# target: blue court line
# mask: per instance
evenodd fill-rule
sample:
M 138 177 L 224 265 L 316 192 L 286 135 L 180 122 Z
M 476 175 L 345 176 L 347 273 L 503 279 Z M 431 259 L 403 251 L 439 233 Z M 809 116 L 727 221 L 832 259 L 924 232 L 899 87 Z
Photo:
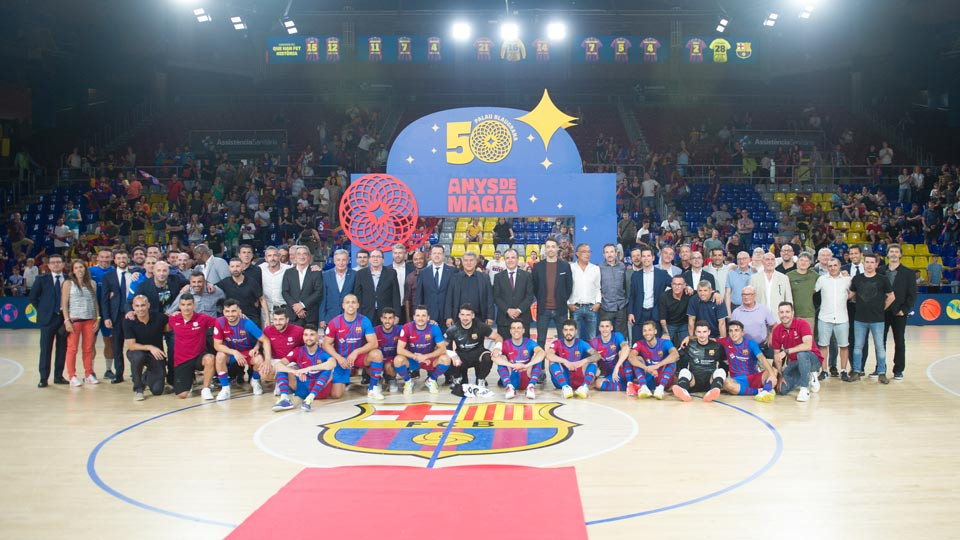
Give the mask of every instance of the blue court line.
M 783 449 L 783 440 L 776 428 L 764 419 L 756 414 L 731 404 L 720 401 L 713 402 L 743 413 L 761 422 L 771 433 L 774 437 L 776 442 L 776 448 L 773 455 L 767 463 L 748 477 L 718 490 L 693 499 L 661 507 L 629 514 L 594 520 L 585 522 L 587 526 L 613 522 L 630 519 L 663 512 L 696 504 L 725 494 L 743 486 L 755 480 L 767 472 L 780 459 Z
M 172 517 L 204 524 L 224 527 L 235 528 L 237 524 L 223 522 L 187 515 L 156 507 L 134 499 L 120 492 L 105 483 L 96 470 L 96 461 L 102 448 L 109 442 L 119 436 L 135 428 L 167 416 L 184 411 L 204 406 L 213 405 L 217 402 L 206 402 L 177 409 L 151 417 L 126 427 L 113 433 L 98 443 L 88 456 L 87 465 L 87 474 L 95 484 L 110 495 L 139 508 Z M 252 394 L 240 396 L 230 399 L 241 399 L 253 395 Z
M 429 468 L 433 468 L 443 447 L 445 442 L 449 435 L 453 427 L 455 420 L 459 414 L 466 398 L 464 395 L 460 400 L 437 446 L 426 467 Z

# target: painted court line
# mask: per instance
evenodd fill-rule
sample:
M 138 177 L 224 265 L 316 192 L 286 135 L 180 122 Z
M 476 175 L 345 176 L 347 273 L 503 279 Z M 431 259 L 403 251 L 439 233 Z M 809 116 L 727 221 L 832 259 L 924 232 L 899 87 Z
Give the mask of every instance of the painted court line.
M 24 373 L 24 369 L 20 363 L 4 357 L 0 357 L 0 361 L 6 362 L 13 365 L 17 371 L 15 375 L 7 381 L 0 383 L 0 388 L 7 386 L 13 383 L 21 377 Z
M 429 468 L 434 468 L 437 459 L 452 429 L 456 419 L 465 401 L 466 397 L 465 396 L 460 398 L 460 400 L 449 421 L 447 426 L 430 459 L 426 467 Z
M 960 393 L 946 386 L 938 381 L 933 375 L 933 370 L 935 366 L 947 360 L 960 357 L 959 353 L 954 355 L 946 356 L 930 364 L 926 370 L 926 375 L 931 382 L 943 390 L 957 397 L 960 397 Z

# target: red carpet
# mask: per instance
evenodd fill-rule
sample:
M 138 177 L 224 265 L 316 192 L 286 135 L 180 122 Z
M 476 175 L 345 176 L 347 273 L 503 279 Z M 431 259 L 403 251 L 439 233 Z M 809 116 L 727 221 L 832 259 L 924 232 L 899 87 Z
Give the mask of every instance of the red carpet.
M 335 468 L 310 468 L 302 471 L 249 517 L 227 537 L 232 539 L 297 538 L 404 539 L 428 539 L 489 540 L 550 538 L 568 540 L 587 539 L 587 532 L 574 468 L 536 468 L 512 466 L 467 466 L 432 469 L 392 466 L 356 466 Z

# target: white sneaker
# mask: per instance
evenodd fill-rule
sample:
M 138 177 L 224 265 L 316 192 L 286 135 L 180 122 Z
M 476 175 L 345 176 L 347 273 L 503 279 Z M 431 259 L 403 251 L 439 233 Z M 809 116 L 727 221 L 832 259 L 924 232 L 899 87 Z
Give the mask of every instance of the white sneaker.
M 807 402 L 810 398 L 810 391 L 806 388 L 801 387 L 798 393 L 796 400 L 800 402 Z
M 141 401 L 145 400 L 143 392 L 136 392 L 134 395 L 134 401 Z
M 428 378 L 425 383 L 425 386 L 429 393 L 434 394 L 439 394 L 439 388 L 438 383 L 434 380 Z
M 70 378 L 69 382 L 71 386 L 75 387 L 79 387 L 83 385 L 83 381 L 78 378 L 78 377 L 75 376 Z
M 393 379 L 389 381 L 389 385 L 388 390 L 389 392 L 394 393 L 398 392 L 398 384 L 396 379 Z
M 637 399 L 645 399 L 651 397 L 652 393 L 649 388 L 646 384 L 640 384 L 640 388 L 637 392 Z
M 662 400 L 664 396 L 665 390 L 664 386 L 662 385 L 658 385 L 655 389 L 653 394 L 654 398 L 658 400 Z
M 369 390 L 367 395 L 368 399 L 377 400 L 384 400 L 385 398 L 383 394 L 379 385 L 374 385 L 373 389 Z
M 574 392 L 572 388 L 568 385 L 564 385 L 561 389 L 563 399 L 568 399 L 574 395 Z
M 488 386 L 487 381 L 484 379 L 479 379 L 476 381 L 476 385 L 483 388 L 487 388 Z
M 820 382 L 816 373 L 810 373 L 810 381 L 809 388 L 811 392 L 816 393 L 820 391 L 821 386 Z
M 99 380 L 93 374 L 89 374 L 85 379 L 85 383 L 93 385 L 99 384 Z
M 406 395 L 412 395 L 414 388 L 414 384 L 412 380 L 411 380 L 404 382 L 403 389 L 403 394 Z
M 576 389 L 574 393 L 575 393 L 576 397 L 583 399 L 587 399 L 589 392 L 589 388 L 585 383 Z
M 222 388 L 219 392 L 216 397 L 216 401 L 224 401 L 230 399 L 231 394 L 230 387 L 228 386 Z
M 536 385 L 531 383 L 532 384 L 528 384 L 526 391 L 526 398 L 532 400 L 536 399 Z
M 253 395 L 263 395 L 263 387 L 260 379 L 253 379 L 251 382 L 252 391 Z
M 201 399 L 206 401 L 213 400 L 214 400 L 214 397 L 210 388 L 206 387 L 202 389 L 201 394 Z
M 515 398 L 516 394 L 515 387 L 514 389 L 513 385 L 508 385 L 505 390 L 505 399 L 509 400 Z

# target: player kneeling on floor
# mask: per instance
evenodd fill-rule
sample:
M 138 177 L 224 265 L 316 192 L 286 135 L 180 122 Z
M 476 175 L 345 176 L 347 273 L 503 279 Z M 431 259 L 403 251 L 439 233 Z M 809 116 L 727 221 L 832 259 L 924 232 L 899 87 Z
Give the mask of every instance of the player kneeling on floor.
M 394 361 L 394 365 L 397 373 L 404 381 L 403 393 L 408 395 L 413 393 L 413 382 L 410 376 L 410 370 L 424 369 L 428 371 L 428 377 L 425 386 L 430 393 L 435 394 L 439 393 L 438 377 L 448 370 L 450 363 L 450 359 L 446 354 L 446 343 L 439 327 L 430 320 L 427 306 L 420 305 L 415 308 L 413 320 L 402 327 L 398 341 L 397 355 Z
M 244 369 L 249 365 L 254 368 L 251 383 L 254 395 L 262 394 L 261 374 L 272 375 L 271 361 L 270 341 L 260 339 L 263 335 L 261 330 L 254 322 L 243 316 L 238 301 L 228 298 L 223 304 L 223 315 L 216 320 L 213 333 L 214 348 L 216 352 L 216 365 L 217 375 L 222 388 L 216 397 L 216 401 L 222 401 L 230 398 L 230 384 L 228 372 L 228 364 L 237 363 Z
M 758 402 L 772 402 L 776 393 L 772 390 L 776 380 L 776 372 L 755 341 L 745 338 L 743 324 L 739 321 L 733 320 L 727 326 L 728 336 L 717 341 L 725 349 L 730 376 L 724 380 L 723 390 L 733 395 L 753 395 Z M 758 361 L 764 370 L 758 371 L 757 366 Z
M 564 399 L 571 398 L 575 393 L 578 398 L 587 398 L 590 388 L 597 376 L 597 361 L 600 357 L 590 345 L 577 337 L 577 323 L 569 319 L 562 323 L 561 328 L 563 339 L 558 339 L 553 342 L 551 349 L 546 352 L 546 359 L 550 362 L 549 369 L 552 381 L 556 388 L 560 389 Z M 577 385 L 576 391 L 572 390 L 572 385 Z
M 201 400 L 214 400 L 210 387 L 215 365 L 215 356 L 208 352 L 206 331 L 215 327 L 216 319 L 208 315 L 195 311 L 195 299 L 191 293 L 185 293 L 180 296 L 178 312 L 168 318 L 168 329 L 173 332 L 176 345 L 174 349 L 174 391 L 179 399 L 187 398 L 190 393 L 197 371 L 203 371 L 203 384 L 201 392 Z
M 590 342 L 591 347 L 599 354 L 600 358 L 598 362 L 598 376 L 595 382 L 595 387 L 602 391 L 621 391 L 627 389 L 635 378 L 634 369 L 632 365 L 626 361 L 630 354 L 630 347 L 628 342 L 621 333 L 613 331 L 613 322 L 605 319 L 599 322 L 599 335 L 593 338 Z
M 388 390 L 391 392 L 398 392 L 398 387 L 394 362 L 397 352 L 397 346 L 401 328 L 396 325 L 397 321 L 396 311 L 388 307 L 382 309 L 380 319 L 381 325 L 376 326 L 375 329 L 379 349 L 383 357 L 383 380 L 389 382 Z
M 290 399 L 291 390 L 302 399 L 301 409 L 308 413 L 311 409 L 313 401 L 319 397 L 323 396 L 337 366 L 337 362 L 319 346 L 319 335 L 317 327 L 311 323 L 303 326 L 303 341 L 304 345 L 290 352 L 285 361 L 278 362 L 275 366 L 277 373 L 276 381 L 280 394 L 273 408 L 275 412 L 294 408 Z
M 542 372 L 542 363 L 545 357 L 545 352 L 534 340 L 524 337 L 525 329 L 523 322 L 518 319 L 510 322 L 511 339 L 503 341 L 500 349 L 494 348 L 491 352 L 492 361 L 497 366 L 497 370 L 505 389 L 505 399 L 511 399 L 515 397 L 517 389 L 525 388 L 527 399 L 536 399 L 536 385 Z
M 471 367 L 475 369 L 476 385 L 486 387 L 486 378 L 492 368 L 491 351 L 485 347 L 485 339 L 492 339 L 495 343 L 492 348 L 501 348 L 502 338 L 491 327 L 475 319 L 475 310 L 471 304 L 465 303 L 460 308 L 457 321 L 447 330 L 445 335 L 448 346 L 447 354 L 451 361 L 451 368 L 447 376 L 452 376 L 452 385 L 469 384 L 468 371 Z
M 704 392 L 703 402 L 711 402 L 719 396 L 727 374 L 723 368 L 726 363 L 726 356 L 722 346 L 710 338 L 710 326 L 706 321 L 698 320 L 695 324 L 695 339 L 689 342 L 680 355 L 680 369 L 677 382 L 673 387 L 674 394 L 685 403 L 691 400 L 690 392 Z
M 370 379 L 368 385 L 368 399 L 384 400 L 380 387 L 380 381 L 383 371 L 383 356 L 378 348 L 377 336 L 371 321 L 363 315 L 358 313 L 359 303 L 355 295 L 347 293 L 342 302 L 343 313 L 333 318 L 327 324 L 322 346 L 325 352 L 337 361 L 337 366 L 333 375 L 331 397 L 340 399 L 350 382 L 352 368 L 367 368 Z
M 652 321 L 645 321 L 641 326 L 642 339 L 636 342 L 631 349 L 629 360 L 636 375 L 637 383 L 632 387 L 628 385 L 627 393 L 642 398 L 654 397 L 659 400 L 663 398 L 665 389 L 670 383 L 674 375 L 679 355 L 671 340 L 666 337 L 658 337 L 656 324 Z

